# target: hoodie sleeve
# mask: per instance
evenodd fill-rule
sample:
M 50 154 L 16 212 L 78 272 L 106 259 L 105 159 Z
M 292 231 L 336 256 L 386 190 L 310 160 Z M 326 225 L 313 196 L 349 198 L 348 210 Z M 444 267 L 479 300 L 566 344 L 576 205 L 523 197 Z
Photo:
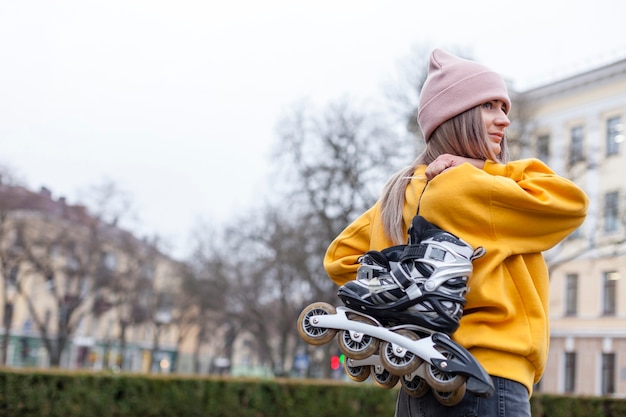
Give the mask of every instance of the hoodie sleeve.
M 469 188 L 468 202 L 478 198 L 487 202 L 489 229 L 493 239 L 506 241 L 507 237 L 515 237 L 515 252 L 519 253 L 541 251 L 547 250 L 561 241 L 582 224 L 586 215 L 588 204 L 588 198 L 582 190 L 572 182 L 554 173 L 547 165 L 536 159 L 526 159 L 503 164 L 487 161 L 482 171 L 467 165 L 466 170 L 455 174 L 466 176 L 466 181 L 476 182 L 477 186 Z
M 359 257 L 370 249 L 370 240 L 372 216 L 378 206 L 374 206 L 358 218 L 339 234 L 333 241 L 327 249 L 324 260 L 324 266 L 327 273 L 333 282 L 340 286 L 351 280 L 355 279 L 357 270 L 359 266 L 358 261 Z

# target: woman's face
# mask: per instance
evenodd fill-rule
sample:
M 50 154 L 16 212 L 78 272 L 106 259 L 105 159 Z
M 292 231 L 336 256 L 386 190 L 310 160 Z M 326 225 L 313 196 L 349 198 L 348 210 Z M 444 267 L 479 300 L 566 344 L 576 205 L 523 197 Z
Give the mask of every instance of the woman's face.
M 504 139 L 504 135 L 505 129 L 509 126 L 510 122 L 507 116 L 508 109 L 507 108 L 506 103 L 500 100 L 492 100 L 481 105 L 482 118 L 487 134 L 487 142 L 497 156 L 501 153 L 501 143 Z

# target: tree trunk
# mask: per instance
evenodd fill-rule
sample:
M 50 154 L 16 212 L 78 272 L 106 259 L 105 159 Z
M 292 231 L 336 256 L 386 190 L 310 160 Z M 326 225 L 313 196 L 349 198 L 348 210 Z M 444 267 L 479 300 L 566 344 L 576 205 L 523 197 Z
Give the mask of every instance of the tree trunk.
M 196 337 L 194 349 L 193 354 L 193 374 L 200 374 L 200 347 L 204 339 L 205 333 L 204 326 L 200 326 L 200 329 Z
M 2 341 L 1 364 L 7 366 L 7 360 L 8 346 L 10 338 L 12 324 L 13 310 L 13 304 L 9 302 L 5 302 L 4 315 L 4 328 L 5 330 Z
M 119 365 L 121 371 L 125 369 L 125 365 L 126 341 L 126 335 L 127 323 L 125 320 L 121 320 L 120 323 L 120 336 L 119 340 L 120 344 L 120 361 Z

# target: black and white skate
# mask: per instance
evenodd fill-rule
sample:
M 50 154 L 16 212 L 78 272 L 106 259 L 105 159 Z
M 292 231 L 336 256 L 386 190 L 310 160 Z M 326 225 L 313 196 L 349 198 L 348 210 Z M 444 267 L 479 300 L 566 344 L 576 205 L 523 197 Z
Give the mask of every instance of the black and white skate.
M 339 289 L 338 295 L 346 306 L 370 315 L 387 325 L 400 324 L 411 324 L 431 330 L 452 334 L 458 327 L 465 303 L 465 296 L 468 290 L 467 281 L 472 272 L 472 260 L 482 255 L 482 248 L 476 251 L 468 244 L 454 235 L 439 228 L 420 216 L 416 216 L 409 231 L 408 244 L 391 247 L 379 252 L 371 251 L 362 256 L 356 280 L 347 283 Z

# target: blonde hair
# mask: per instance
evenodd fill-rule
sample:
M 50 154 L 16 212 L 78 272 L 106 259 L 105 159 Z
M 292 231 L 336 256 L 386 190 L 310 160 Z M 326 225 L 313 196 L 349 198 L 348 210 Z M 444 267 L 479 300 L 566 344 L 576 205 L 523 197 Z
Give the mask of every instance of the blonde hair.
M 508 161 L 508 149 L 506 136 L 501 143 L 501 151 L 498 156 L 489 145 L 482 117 L 481 105 L 472 108 L 444 122 L 433 131 L 424 151 L 416 158 L 410 166 L 404 168 L 393 175 L 384 187 L 381 199 L 381 213 L 383 229 L 387 237 L 395 244 L 401 244 L 406 243 L 406 233 L 403 216 L 406 189 L 419 165 L 427 165 L 434 161 L 439 155 L 450 154 L 475 159 L 498 161 L 503 163 Z

